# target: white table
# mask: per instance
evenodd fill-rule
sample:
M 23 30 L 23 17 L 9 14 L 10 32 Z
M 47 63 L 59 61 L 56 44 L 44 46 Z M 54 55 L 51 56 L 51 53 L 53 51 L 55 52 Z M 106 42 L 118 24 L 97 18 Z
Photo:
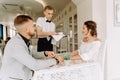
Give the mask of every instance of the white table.
M 32 80 L 102 80 L 101 77 L 102 79 L 101 73 L 101 69 L 99 63 L 91 62 L 77 62 L 77 64 L 72 64 L 74 63 L 63 65 L 65 66 L 61 65 L 53 66 L 53 67 L 37 71 L 36 71 L 34 76 Z

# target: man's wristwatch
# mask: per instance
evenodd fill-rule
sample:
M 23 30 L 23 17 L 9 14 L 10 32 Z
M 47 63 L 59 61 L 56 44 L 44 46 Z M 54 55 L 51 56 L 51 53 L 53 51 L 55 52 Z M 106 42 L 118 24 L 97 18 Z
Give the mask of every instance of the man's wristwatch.
M 55 59 L 56 61 L 58 65 L 59 63 L 59 61 L 56 57 Z
M 48 54 L 47 56 L 45 52 L 47 51 L 44 51 L 44 54 L 47 58 Z

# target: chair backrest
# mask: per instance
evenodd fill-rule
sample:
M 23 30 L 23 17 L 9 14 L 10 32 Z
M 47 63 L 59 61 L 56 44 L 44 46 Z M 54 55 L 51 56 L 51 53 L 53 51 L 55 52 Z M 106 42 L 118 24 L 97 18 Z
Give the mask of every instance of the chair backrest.
M 2 51 L 0 47 L 0 62 L 2 59 Z
M 1 64 L 2 61 L 2 51 L 0 47 L 0 69 L 1 67 L 2 62 Z
M 104 72 L 105 60 L 106 51 L 107 47 L 106 49 L 107 45 L 107 42 L 105 41 L 101 41 L 101 44 L 98 55 L 98 62 L 100 63 L 102 71 Z

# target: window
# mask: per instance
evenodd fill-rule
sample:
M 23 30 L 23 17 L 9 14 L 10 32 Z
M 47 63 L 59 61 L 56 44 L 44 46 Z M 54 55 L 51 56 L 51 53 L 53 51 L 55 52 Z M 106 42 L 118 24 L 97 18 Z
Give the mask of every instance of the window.
M 0 24 L 0 39 L 3 39 L 3 26 L 4 25 Z

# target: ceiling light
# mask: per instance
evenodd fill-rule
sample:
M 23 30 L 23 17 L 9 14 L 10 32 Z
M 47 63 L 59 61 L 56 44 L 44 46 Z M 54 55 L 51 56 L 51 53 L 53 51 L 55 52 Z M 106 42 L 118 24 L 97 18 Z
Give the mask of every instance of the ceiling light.
M 44 8 L 46 5 L 44 1 L 45 0 L 34 0 L 36 1 L 43 5 Z
M 62 22 L 60 25 L 63 26 Z

